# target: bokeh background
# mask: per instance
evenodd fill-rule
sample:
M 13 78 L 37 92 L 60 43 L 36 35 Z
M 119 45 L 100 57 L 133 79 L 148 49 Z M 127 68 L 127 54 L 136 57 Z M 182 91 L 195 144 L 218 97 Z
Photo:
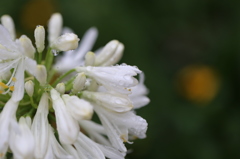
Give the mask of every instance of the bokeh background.
M 125 44 L 125 52 L 122 61 L 128 64 L 138 66 L 146 75 L 145 83 L 149 89 L 149 97 L 152 103 L 136 112 L 144 118 L 148 120 L 149 126 L 146 139 L 134 141 L 134 145 L 127 145 L 132 152 L 125 158 L 130 159 L 240 159 L 240 55 L 240 1 L 208 0 L 116 0 L 106 0 L 100 1 L 91 0 L 0 0 L 0 15 L 9 14 L 15 19 L 18 35 L 26 34 L 32 37 L 36 25 L 46 25 L 51 14 L 55 12 L 63 13 L 64 25 L 73 29 L 81 38 L 84 32 L 93 25 L 99 29 L 99 36 L 94 48 L 95 50 L 114 38 Z

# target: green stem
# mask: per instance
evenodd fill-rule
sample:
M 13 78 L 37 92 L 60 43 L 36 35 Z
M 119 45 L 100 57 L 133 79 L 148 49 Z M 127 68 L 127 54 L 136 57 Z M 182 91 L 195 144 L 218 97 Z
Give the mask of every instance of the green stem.
M 65 91 L 70 91 L 71 90 L 73 86 L 73 82 L 75 78 L 76 77 L 72 77 L 70 80 L 65 83 Z
M 53 58 L 52 49 L 50 48 L 48 48 L 47 54 L 45 60 L 45 62 L 46 70 L 50 70 L 51 66 L 52 66 Z
M 47 78 L 47 82 L 50 83 L 51 81 L 51 80 L 56 72 L 56 70 L 54 68 L 52 71 L 51 69 Z
M 19 105 L 22 106 L 26 106 L 32 103 L 29 101 L 27 102 L 20 102 Z
M 59 77 L 52 85 L 54 87 L 64 78 L 76 70 L 74 69 L 72 69 L 70 70 L 64 74 Z
M 38 64 L 41 64 L 42 58 L 42 53 L 38 53 L 38 62 L 37 60 Z
M 37 108 L 37 106 L 34 102 L 32 97 L 30 97 L 30 101 L 33 108 Z

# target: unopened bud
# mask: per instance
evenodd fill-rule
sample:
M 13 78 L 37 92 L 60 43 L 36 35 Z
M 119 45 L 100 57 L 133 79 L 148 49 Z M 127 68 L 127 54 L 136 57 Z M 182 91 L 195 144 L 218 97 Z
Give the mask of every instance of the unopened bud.
M 25 89 L 27 93 L 30 97 L 32 97 L 34 90 L 34 83 L 30 80 L 26 82 L 25 85 Z
M 81 99 L 80 99 L 76 96 L 70 96 L 66 94 L 65 93 L 62 97 L 66 105 L 66 106 L 73 117 L 74 119 L 79 120 L 87 119 L 91 119 L 91 118 L 93 114 L 93 107 L 88 101 Z
M 37 79 L 41 85 L 47 84 L 46 83 L 47 78 L 47 74 L 46 67 L 43 65 L 37 65 L 36 76 Z
M 49 33 L 48 39 L 50 44 L 60 36 L 62 29 L 62 24 L 63 22 L 62 17 L 60 13 L 53 13 L 51 17 L 48 24 L 48 35 Z
M 120 41 L 115 40 L 111 40 L 113 41 L 108 42 L 102 50 L 96 57 L 95 61 L 95 65 L 98 66 L 102 65 L 103 63 L 107 61 L 112 57 L 116 50 L 118 46 L 119 42 Z
M 122 43 L 118 43 L 120 44 L 117 46 L 117 48 L 111 58 L 102 64 L 101 66 L 110 66 L 115 64 L 119 62 L 122 57 L 124 49 L 124 45 Z
M 37 26 L 34 32 L 35 41 L 36 47 L 39 53 L 40 53 L 44 50 L 45 46 L 45 30 L 43 26 Z
M 54 49 L 58 51 L 67 51 L 76 49 L 78 47 L 78 43 L 79 39 L 77 35 L 72 33 L 66 33 L 62 35 L 52 42 L 54 43 L 51 44 L 51 48 Z
M 19 39 L 19 40 L 21 44 L 24 49 L 24 51 L 25 55 L 31 58 L 34 58 L 34 54 L 36 50 L 35 49 L 33 46 L 32 42 L 31 41 L 26 35 L 22 35 Z
M 13 20 L 11 17 L 12 16 L 7 15 L 3 15 L 1 18 L 1 22 L 4 27 L 8 30 L 13 40 L 16 38 L 15 27 Z
M 95 54 L 92 52 L 88 52 L 85 56 L 85 66 L 93 66 L 95 62 Z
M 63 83 L 58 83 L 56 87 L 56 89 L 60 94 L 64 94 L 65 90 L 65 84 Z
M 72 92 L 75 93 L 79 92 L 80 91 L 84 88 L 86 80 L 86 77 L 84 73 L 82 72 L 83 73 L 79 73 L 73 82 L 73 88 Z

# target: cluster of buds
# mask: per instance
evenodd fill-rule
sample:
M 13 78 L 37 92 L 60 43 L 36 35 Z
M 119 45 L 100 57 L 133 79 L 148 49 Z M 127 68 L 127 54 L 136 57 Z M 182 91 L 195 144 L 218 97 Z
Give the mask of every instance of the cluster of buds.
M 1 16 L 0 35 L 0 159 L 8 157 L 31 159 L 35 158 L 39 159 L 62 158 L 66 159 L 83 158 L 105 159 L 105 157 L 113 159 L 123 159 L 127 152 L 124 142 L 129 142 L 133 139 L 146 137 L 147 124 L 146 120 L 137 115 L 134 110 L 148 104 L 150 100 L 146 96 L 148 91 L 144 84 L 144 74 L 135 66 L 130 66 L 125 64 L 115 65 L 121 59 L 124 49 L 124 45 L 117 40 L 113 40 L 108 43 L 101 49 L 94 53 L 91 50 L 98 33 L 96 28 L 91 28 L 85 33 L 79 45 L 79 38 L 67 28 L 62 29 L 62 17 L 60 13 L 56 13 L 51 16 L 48 25 L 48 40 L 49 46 L 45 48 L 45 30 L 43 26 L 37 26 L 34 32 L 35 42 L 35 47 L 32 42 L 26 35 L 22 35 L 19 39 L 16 39 L 14 23 L 10 16 L 7 15 Z M 92 120 L 94 112 L 99 117 L 99 122 Z M 134 76 L 139 75 L 140 83 Z M 63 55 L 56 56 L 63 50 Z

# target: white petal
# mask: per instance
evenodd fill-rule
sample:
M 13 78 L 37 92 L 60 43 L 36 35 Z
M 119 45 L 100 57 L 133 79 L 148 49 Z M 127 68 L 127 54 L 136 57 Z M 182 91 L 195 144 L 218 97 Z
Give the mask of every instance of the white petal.
M 79 123 L 81 128 L 86 131 L 90 138 L 98 143 L 109 146 L 111 146 L 110 142 L 109 141 L 105 136 L 106 136 L 106 132 L 103 126 L 92 121 L 86 120 L 80 120 Z
M 25 70 L 26 70 L 31 74 L 34 76 L 36 76 L 36 71 L 37 65 L 36 61 L 30 58 L 25 58 Z
M 80 43 L 78 49 L 75 54 L 76 55 L 75 58 L 79 60 L 84 57 L 87 52 L 91 50 L 95 42 L 98 35 L 98 31 L 95 27 L 91 27 L 91 28 L 87 30 L 85 34 L 84 34 Z M 76 67 L 75 65 L 74 67 Z
M 98 144 L 98 146 L 100 149 L 104 154 L 107 158 L 112 159 L 124 159 L 124 158 L 126 154 L 127 153 L 122 153 L 111 147 L 105 146 Z
M 141 72 L 138 68 L 131 66 L 125 65 L 121 65 L 119 66 L 99 67 L 93 67 L 89 66 L 85 67 L 77 67 L 76 70 L 78 72 L 85 72 L 85 74 L 89 76 L 94 78 L 99 84 L 101 84 L 107 89 L 111 91 L 112 90 L 117 91 L 115 92 L 126 93 L 124 94 L 130 93 L 126 88 L 132 87 L 138 84 L 138 80 L 131 76 L 134 76 L 138 74 L 136 73 L 141 73 Z
M 12 49 L 16 50 L 16 45 L 13 41 L 11 36 L 7 29 L 1 25 L 0 26 L 0 36 L 1 34 L 0 39 L 0 44 L 6 47 L 7 48 L 14 48 Z
M 14 85 L 14 90 L 12 94 L 12 99 L 16 101 L 20 101 L 23 97 L 24 93 L 24 64 L 22 59 L 21 59 L 18 65 L 15 76 L 16 80 L 16 81 Z
M 126 95 L 114 94 L 100 92 L 96 92 L 84 91 L 82 93 L 82 97 L 92 101 L 97 104 L 102 106 L 113 111 L 120 112 L 125 112 L 130 111 L 133 107 L 132 103 Z
M 111 58 L 114 54 L 119 44 L 119 41 L 115 40 L 111 40 L 113 41 L 108 42 L 102 50 L 96 57 L 95 64 L 97 66 L 99 66 L 103 64 Z
M 147 105 L 148 103 L 149 105 L 150 99 L 148 97 L 144 96 L 136 96 L 138 97 L 134 97 L 130 98 L 133 103 L 134 109 L 137 109 Z
M 71 145 L 63 145 L 65 144 L 62 145 L 66 152 L 68 152 L 70 154 L 75 158 L 73 159 L 80 159 L 79 155 L 78 154 L 76 149 Z
M 5 105 L 0 115 L 0 140 L 0 156 L 4 156 L 8 148 L 9 131 L 11 119 L 13 119 L 13 117 L 15 114 L 18 106 L 18 102 L 16 102 L 11 99 L 5 104 Z
M 60 36 L 62 28 L 62 24 L 63 22 L 62 17 L 60 13 L 53 13 L 51 17 L 48 24 L 48 40 L 50 44 L 58 37 Z
M 120 135 L 118 128 L 109 121 L 110 120 L 106 118 L 102 113 L 99 108 L 95 107 L 95 109 L 99 117 L 102 124 L 105 128 L 107 133 L 107 135 L 112 144 L 113 147 L 121 151 L 122 152 L 126 152 L 127 150 L 124 144 L 123 143 L 122 139 L 120 137 L 121 133 Z
M 32 125 L 31 130 L 35 139 L 35 158 L 43 158 L 46 153 L 47 149 L 48 139 L 49 141 L 48 130 L 48 121 L 47 117 L 48 113 L 48 94 L 46 93 L 44 93 L 41 98 L 39 104 L 37 111 L 33 120 L 33 124 Z
M 21 117 L 19 121 L 19 125 L 20 133 L 17 133 L 13 131 L 11 131 L 10 143 L 10 147 L 14 155 L 14 158 L 18 158 L 31 159 L 33 158 L 34 150 L 34 138 L 30 130 L 28 124 L 27 126 L 26 119 L 22 117 Z
M 122 57 L 124 49 L 124 45 L 121 43 L 119 43 L 114 53 L 109 59 L 110 60 L 105 61 L 101 66 L 110 66 L 115 64 L 120 61 L 120 60 Z
M 76 96 L 63 95 L 62 97 L 69 111 L 74 119 L 79 120 L 86 119 L 90 119 L 92 116 L 93 112 L 93 108 L 91 104 L 89 102 L 82 99 L 80 99 Z
M 3 15 L 1 18 L 1 22 L 4 27 L 8 30 L 13 40 L 14 38 L 15 40 L 16 35 L 15 31 L 15 27 L 13 19 L 8 15 Z
M 56 120 L 57 128 L 59 134 L 59 138 L 62 144 L 71 144 L 76 141 L 78 135 L 79 127 L 79 126 L 76 120 L 72 118 L 72 117 L 67 109 L 63 100 L 60 96 L 60 94 L 54 89 L 53 89 L 50 91 L 53 104 L 53 107 L 55 111 Z
M 81 152 L 82 151 L 85 151 L 88 155 L 89 157 L 87 158 L 101 159 L 105 159 L 105 157 L 101 150 L 99 148 L 96 143 L 83 134 L 84 133 L 79 132 L 79 136 L 78 137 L 77 142 L 82 148 Z M 80 150 L 78 149 L 77 149 L 78 151 Z
M 73 156 L 69 155 L 61 146 L 58 142 L 52 132 L 51 136 L 52 148 L 54 153 L 56 157 L 57 158 L 72 159 L 73 159 Z

